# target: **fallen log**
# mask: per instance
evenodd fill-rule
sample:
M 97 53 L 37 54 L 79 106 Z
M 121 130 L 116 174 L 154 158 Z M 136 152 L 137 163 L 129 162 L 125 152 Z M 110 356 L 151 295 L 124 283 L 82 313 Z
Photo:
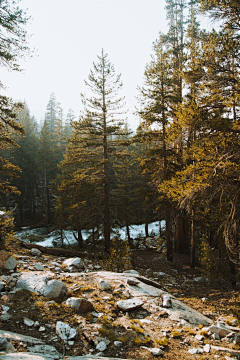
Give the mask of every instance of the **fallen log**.
M 27 243 L 22 240 L 18 239 L 20 246 L 24 248 L 30 249 L 34 248 L 38 249 L 43 253 L 44 253 L 56 256 L 74 257 L 78 256 L 79 257 L 85 257 L 94 258 L 96 254 L 92 253 L 88 253 L 87 251 L 81 252 L 75 250 L 60 248 L 56 248 L 44 247 L 40 245 L 35 244 Z
M 238 350 L 228 348 L 216 346 L 211 345 L 211 349 L 218 351 L 227 352 L 229 352 L 232 356 L 236 356 L 239 357 L 240 355 L 240 351 Z
M 162 290 L 168 292 L 163 286 L 155 281 L 149 279 L 143 276 L 137 276 L 139 275 L 135 276 L 135 278 L 144 283 L 148 285 L 150 285 Z

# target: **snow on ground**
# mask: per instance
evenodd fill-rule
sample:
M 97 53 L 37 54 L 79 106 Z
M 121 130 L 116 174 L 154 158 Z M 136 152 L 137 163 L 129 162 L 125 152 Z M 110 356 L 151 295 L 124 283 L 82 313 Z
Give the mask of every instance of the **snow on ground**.
M 60 233 L 55 230 L 48 234 L 44 236 L 42 240 L 37 242 L 42 246 L 47 247 L 52 247 L 56 241 L 60 241 Z M 37 235 L 41 234 L 41 228 L 35 229 L 30 230 L 29 228 L 24 228 L 16 233 L 16 236 L 25 241 L 29 241 L 28 237 L 31 235 Z M 130 234 L 133 239 L 140 236 L 145 237 L 145 224 L 139 225 L 130 225 Z M 77 242 L 71 230 L 63 230 L 64 238 L 64 244 L 76 244 Z M 149 231 L 149 235 L 159 235 L 159 221 L 150 223 L 148 227 Z M 113 229 L 112 238 L 114 235 L 114 231 L 118 230 L 121 238 L 124 240 L 126 237 L 126 227 L 121 227 L 123 228 Z M 90 233 L 84 230 L 82 232 L 83 239 L 86 241 Z M 164 225 L 164 221 L 162 221 L 161 226 L 163 229 Z

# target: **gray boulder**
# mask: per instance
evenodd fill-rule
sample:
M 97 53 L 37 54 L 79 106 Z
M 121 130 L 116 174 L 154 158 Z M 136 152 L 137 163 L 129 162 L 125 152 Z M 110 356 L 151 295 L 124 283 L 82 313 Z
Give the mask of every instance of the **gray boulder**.
M 31 255 L 34 256 L 40 257 L 42 254 L 40 250 L 36 248 L 32 248 L 30 251 Z
M 93 311 L 94 309 L 93 305 L 92 304 L 89 300 L 82 298 L 70 297 L 72 298 L 68 298 L 65 303 L 75 309 L 76 311 L 85 312 Z
M 215 334 L 219 335 L 220 338 L 222 338 L 226 336 L 231 333 L 232 333 L 232 330 L 227 329 L 226 327 L 218 322 L 217 325 L 212 325 L 209 327 L 209 331 L 213 334 Z
M 16 284 L 16 288 L 19 289 L 26 289 L 32 292 L 35 292 L 44 296 L 49 299 L 55 299 L 60 298 L 66 294 L 67 290 L 65 284 L 60 281 L 56 280 L 51 280 L 52 274 L 51 275 L 46 273 L 42 275 L 30 274 L 26 273 L 22 273 L 19 278 Z
M 130 310 L 135 309 L 142 306 L 143 304 L 144 303 L 140 300 L 136 298 L 131 298 L 133 299 L 125 300 L 121 300 L 117 302 L 117 306 L 122 310 L 126 311 Z
M 71 339 L 75 338 L 77 334 L 77 330 L 72 328 L 67 324 L 63 322 L 59 321 L 56 324 L 56 332 L 57 334 L 62 340 L 67 341 L 70 339 Z
M 36 270 L 39 271 L 43 271 L 44 269 L 43 265 L 42 265 L 38 263 L 36 263 L 35 266 Z
M 111 288 L 111 287 L 108 281 L 103 279 L 100 279 L 99 282 L 99 286 L 101 290 L 110 290 Z
M 8 342 L 6 338 L 0 338 L 0 350 L 2 350 L 6 349 Z
M 2 250 L 0 252 L 0 267 L 3 268 L 10 270 L 14 270 L 17 265 L 17 261 L 14 257 L 13 258 L 9 252 Z
M 51 299 L 55 299 L 60 298 L 66 294 L 67 290 L 66 285 L 60 281 L 56 280 L 51 280 L 47 282 L 45 288 L 44 288 L 42 293 L 46 298 Z
M 66 259 L 63 263 L 63 265 L 69 266 L 67 267 L 70 269 L 74 269 L 78 270 L 80 269 L 84 269 L 84 263 L 81 258 L 68 258 L 70 259 Z

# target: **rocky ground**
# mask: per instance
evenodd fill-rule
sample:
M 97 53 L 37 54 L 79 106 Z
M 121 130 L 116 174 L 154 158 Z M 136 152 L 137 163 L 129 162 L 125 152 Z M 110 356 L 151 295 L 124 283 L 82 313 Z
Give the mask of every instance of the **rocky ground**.
M 175 255 L 173 264 L 169 264 L 165 259 L 165 255 L 151 249 L 134 251 L 132 266 L 129 272 L 107 272 L 103 261 L 89 260 L 87 256 L 81 259 L 71 259 L 42 254 L 37 250 L 26 250 L 14 248 L 11 252 L 16 261 L 5 252 L 0 252 L 1 277 L 0 284 L 1 327 L 0 334 L 0 359 L 92 359 L 108 358 L 123 359 L 153 359 L 160 357 L 167 359 L 223 359 L 240 358 L 240 331 L 239 314 L 240 296 L 239 291 L 232 289 L 228 283 L 207 282 L 198 269 L 190 269 L 184 256 Z

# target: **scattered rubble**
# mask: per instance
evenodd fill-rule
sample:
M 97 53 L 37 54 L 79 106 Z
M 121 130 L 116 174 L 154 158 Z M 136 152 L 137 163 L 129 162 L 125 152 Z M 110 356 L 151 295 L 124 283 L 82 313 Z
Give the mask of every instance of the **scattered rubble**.
M 50 359 L 62 359 L 65 351 L 74 351 L 76 344 L 82 343 L 82 349 L 86 348 L 90 355 L 74 356 L 65 356 L 64 359 L 113 359 L 102 354 L 113 353 L 120 356 L 115 359 L 123 359 L 126 346 L 126 341 L 139 346 L 139 359 L 153 359 L 153 357 L 165 356 L 168 352 L 166 344 L 170 347 L 173 341 L 178 341 L 188 360 L 199 354 L 207 354 L 228 353 L 232 356 L 240 357 L 240 350 L 233 347 L 239 345 L 240 339 L 237 319 L 232 319 L 226 323 L 223 317 L 215 320 L 213 315 L 209 316 L 204 315 L 179 300 L 175 294 L 170 293 L 154 278 L 150 279 L 141 275 L 134 269 L 120 273 L 90 270 L 99 270 L 100 266 L 95 264 L 91 261 L 83 261 L 79 258 L 64 259 L 48 262 L 48 258 L 31 251 L 33 257 L 38 257 L 35 262 L 27 257 L 15 259 L 18 269 L 0 277 L 0 290 L 3 300 L 6 295 L 6 302 L 1 304 L 1 313 L 0 318 L 3 326 L 13 320 L 16 313 L 11 302 L 11 294 L 17 296 L 18 292 L 25 289 L 32 293 L 35 299 L 39 296 L 39 301 L 44 303 L 42 313 L 48 308 L 50 312 L 59 310 L 59 314 L 69 311 L 69 316 L 54 322 L 49 317 L 48 322 L 39 317 L 37 321 L 33 311 L 29 316 L 26 309 L 22 307 L 22 316 L 20 321 L 16 319 L 16 327 L 20 333 L 24 325 L 29 331 L 37 330 L 41 339 L 0 330 L 0 360 L 21 359 L 35 360 Z M 204 283 L 201 277 L 193 277 L 192 282 Z M 22 344 L 23 352 L 14 348 L 14 344 Z M 170 279 L 169 275 L 159 271 L 157 275 Z M 161 335 L 156 339 L 156 329 Z M 45 271 L 49 266 L 52 271 Z M 4 259 L 10 258 L 3 254 Z M 205 303 L 210 300 L 201 300 Z

